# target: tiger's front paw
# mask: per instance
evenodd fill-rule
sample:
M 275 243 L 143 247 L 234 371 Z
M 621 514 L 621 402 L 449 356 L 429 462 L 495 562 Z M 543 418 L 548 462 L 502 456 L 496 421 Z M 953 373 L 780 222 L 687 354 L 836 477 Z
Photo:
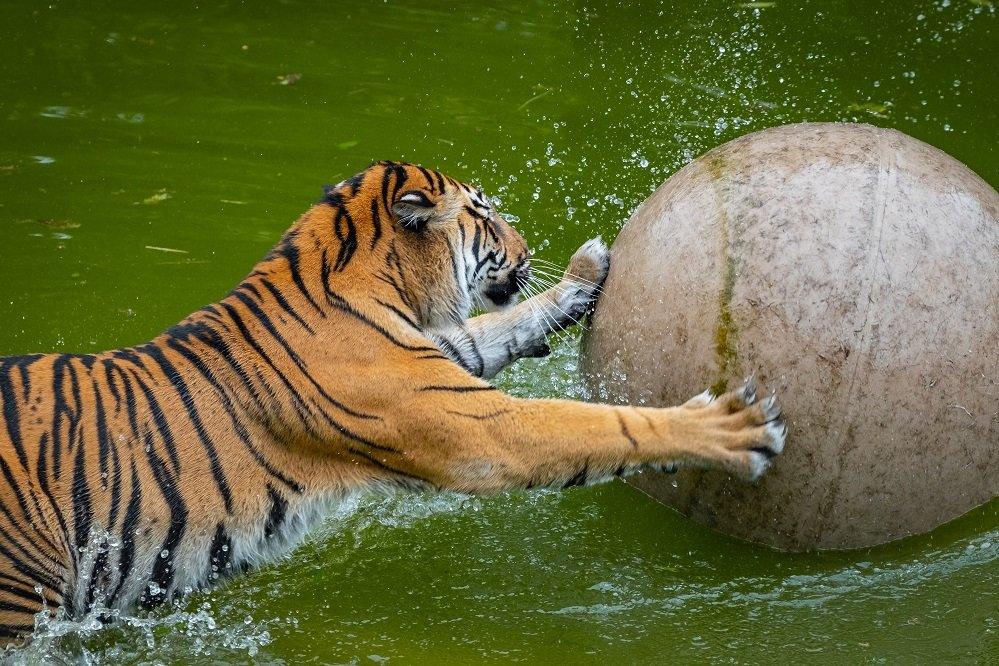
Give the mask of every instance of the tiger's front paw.
M 773 458 L 783 451 L 787 434 L 787 427 L 775 394 L 761 401 L 757 401 L 757 388 L 751 379 L 740 388 L 716 397 L 709 390 L 694 397 L 682 406 L 685 412 L 695 419 L 704 444 L 701 464 L 722 469 L 747 481 L 756 481 L 768 468 Z
M 599 236 L 584 243 L 573 255 L 563 277 L 563 282 L 576 282 L 593 287 L 595 291 L 600 289 L 607 275 L 610 264 L 610 250 Z
M 592 309 L 600 293 L 610 267 L 610 251 L 601 238 L 597 237 L 586 242 L 574 253 L 558 287 L 559 292 L 558 305 L 573 322 L 577 322 Z

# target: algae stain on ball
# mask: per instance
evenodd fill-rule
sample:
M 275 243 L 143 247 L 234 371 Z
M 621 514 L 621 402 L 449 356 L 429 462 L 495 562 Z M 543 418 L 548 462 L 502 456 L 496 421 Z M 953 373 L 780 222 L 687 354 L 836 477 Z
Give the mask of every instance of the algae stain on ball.
M 683 470 L 674 477 L 645 473 L 631 481 L 642 490 L 714 529 L 782 549 L 794 551 L 865 547 L 930 530 L 997 496 L 999 485 L 999 194 L 976 174 L 947 154 L 897 131 L 858 124 L 810 123 L 763 130 L 726 143 L 687 165 L 663 184 L 632 216 L 614 243 L 611 270 L 583 347 L 581 365 L 592 393 L 615 401 L 674 405 L 710 386 L 717 392 L 751 374 L 779 392 L 791 430 L 787 450 L 758 485 L 747 486 L 718 473 Z

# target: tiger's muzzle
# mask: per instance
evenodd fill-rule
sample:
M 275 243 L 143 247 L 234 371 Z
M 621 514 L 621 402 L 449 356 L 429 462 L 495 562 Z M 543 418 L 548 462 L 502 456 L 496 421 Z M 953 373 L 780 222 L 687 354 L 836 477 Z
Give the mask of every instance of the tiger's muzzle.
M 499 309 L 512 305 L 515 300 L 515 296 L 520 293 L 527 283 L 530 277 L 530 267 L 528 262 L 525 258 L 514 268 L 508 271 L 505 277 L 490 284 L 484 291 L 484 295 L 488 302 Z

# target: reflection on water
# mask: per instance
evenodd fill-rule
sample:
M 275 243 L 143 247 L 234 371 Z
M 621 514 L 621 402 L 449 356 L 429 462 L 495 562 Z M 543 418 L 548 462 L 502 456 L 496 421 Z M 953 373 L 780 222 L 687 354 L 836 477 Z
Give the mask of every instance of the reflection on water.
M 707 149 L 748 131 L 802 120 L 855 120 L 895 127 L 956 155 L 993 184 L 999 182 L 999 69 L 994 66 L 996 7 L 987 0 L 933 0 L 615 3 L 461 2 L 444 5 L 405 0 L 321 9 L 304 2 L 249 2 L 162 10 L 153 4 L 114 2 L 91 6 L 13 1 L 1 5 L 0 73 L 7 84 L 0 113 L 0 354 L 55 350 L 84 352 L 140 342 L 228 291 L 322 189 L 380 158 L 413 159 L 483 184 L 543 258 L 563 263 L 584 240 L 600 233 L 610 241 L 633 209 L 672 172 Z M 999 505 L 996 501 L 929 535 L 865 552 L 784 556 L 709 532 L 619 483 L 561 493 L 520 493 L 484 500 L 453 495 L 351 499 L 305 547 L 272 566 L 181 604 L 100 629 L 96 618 L 47 624 L 34 645 L 14 657 L 24 663 L 297 663 L 310 657 L 329 663 L 532 661 L 766 661 L 794 659 L 885 662 L 999 661 Z M 574 338 L 565 338 L 548 358 L 525 361 L 499 378 L 502 388 L 522 396 L 580 397 Z
M 568 615 L 580 614 L 611 616 L 646 607 L 653 612 L 671 613 L 693 604 L 723 604 L 728 610 L 742 608 L 751 613 L 778 612 L 784 609 L 807 609 L 814 613 L 858 592 L 876 590 L 878 595 L 903 596 L 925 583 L 994 561 L 999 553 L 998 533 L 992 533 L 953 544 L 952 551 L 935 551 L 916 559 L 875 566 L 868 562 L 858 562 L 842 568 L 813 574 L 793 574 L 783 578 L 746 576 L 729 580 L 714 586 L 695 585 L 671 591 L 668 596 L 645 597 L 640 591 L 620 586 L 612 582 L 600 582 L 588 589 L 603 592 L 614 602 L 565 607 L 549 612 Z M 863 604 L 870 600 L 861 594 Z

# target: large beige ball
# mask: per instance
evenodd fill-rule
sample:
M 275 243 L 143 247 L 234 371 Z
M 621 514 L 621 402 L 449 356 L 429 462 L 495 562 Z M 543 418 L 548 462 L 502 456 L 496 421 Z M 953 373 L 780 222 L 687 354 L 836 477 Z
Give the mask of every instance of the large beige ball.
M 931 529 L 998 495 L 999 483 L 999 194 L 976 174 L 941 151 L 897 131 L 856 124 L 800 124 L 752 133 L 712 150 L 675 174 L 634 213 L 613 245 L 611 269 L 583 349 L 583 369 L 596 396 L 616 402 L 675 405 L 710 386 L 720 391 L 753 374 L 764 386 L 778 390 L 790 428 L 787 448 L 760 483 L 748 486 L 719 472 L 684 470 L 675 475 L 646 474 L 632 479 L 637 487 L 699 521 L 728 534 L 790 550 L 866 547 Z

